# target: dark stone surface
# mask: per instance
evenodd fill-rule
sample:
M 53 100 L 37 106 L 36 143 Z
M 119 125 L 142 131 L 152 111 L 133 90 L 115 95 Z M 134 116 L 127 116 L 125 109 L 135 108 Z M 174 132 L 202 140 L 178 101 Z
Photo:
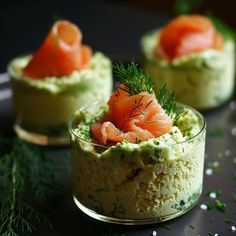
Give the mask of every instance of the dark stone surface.
M 54 210 L 56 221 L 54 229 L 50 231 L 44 230 L 33 232 L 33 236 L 69 236 L 112 235 L 147 236 L 152 235 L 153 230 L 157 231 L 157 235 L 167 236 L 189 236 L 208 235 L 208 232 L 217 233 L 224 236 L 231 235 L 230 226 L 225 223 L 224 219 L 229 218 L 236 221 L 236 204 L 233 200 L 233 192 L 236 193 L 236 166 L 233 162 L 233 158 L 236 158 L 236 137 L 231 134 L 232 128 L 236 127 L 236 110 L 230 109 L 229 103 L 219 108 L 205 113 L 207 124 L 207 135 L 205 169 L 210 162 L 218 161 L 222 170 L 219 174 L 215 172 L 210 176 L 204 175 L 204 187 L 202 196 L 197 206 L 185 215 L 165 223 L 171 228 L 168 230 L 157 224 L 144 226 L 121 226 L 98 222 L 88 217 L 78 210 L 72 202 L 71 193 L 71 177 L 69 173 L 62 173 L 62 177 L 65 184 L 65 191 L 66 197 L 61 203 L 59 208 Z M 52 20 L 52 15 L 56 12 L 60 17 L 72 20 L 80 26 L 84 33 L 85 43 L 92 45 L 94 49 L 103 51 L 115 61 L 120 60 L 127 61 L 132 57 L 140 62 L 139 37 L 145 32 L 161 25 L 167 18 L 141 11 L 112 4 L 108 2 L 96 1 L 68 1 L 63 2 L 57 1 L 43 2 L 31 1 L 5 2 L 0 9 L 0 36 L 1 40 L 0 51 L 0 65 L 1 71 L 5 71 L 5 66 L 11 58 L 23 53 L 34 50 L 43 38 Z M 11 106 L 11 99 L 0 100 L 0 132 L 6 135 L 13 135 L 12 127 L 14 118 Z M 207 211 L 200 209 L 200 205 L 212 201 L 206 194 L 209 189 L 220 189 L 222 193 L 220 199 L 227 204 L 227 210 L 223 213 L 214 208 Z M 65 155 L 69 153 L 69 148 L 51 149 L 58 161 L 62 161 Z M 222 136 L 214 137 L 210 134 L 217 126 L 224 130 Z M 0 86 L 0 92 L 9 87 L 8 83 Z M 219 153 L 223 153 L 223 158 L 219 160 Z

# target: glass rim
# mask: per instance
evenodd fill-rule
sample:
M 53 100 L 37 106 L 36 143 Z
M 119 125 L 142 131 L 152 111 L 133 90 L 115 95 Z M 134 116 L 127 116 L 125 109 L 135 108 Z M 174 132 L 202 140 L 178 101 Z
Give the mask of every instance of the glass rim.
M 75 121 L 74 115 L 77 113 L 85 110 L 96 105 L 101 104 L 102 106 L 102 104 L 106 105 L 106 102 L 98 101 L 94 101 L 96 102 L 93 102 L 80 108 L 73 113 L 72 117 L 69 122 L 69 134 L 74 136 L 78 139 L 93 146 L 101 148 L 106 149 L 106 150 L 110 148 L 115 147 L 118 143 L 114 144 L 116 145 L 108 146 L 103 145 L 90 141 L 84 139 L 74 132 L 73 127 L 72 128 L 74 119 Z M 178 107 L 187 108 L 191 110 L 201 119 L 202 123 L 202 125 L 197 133 L 186 140 L 177 143 L 171 144 L 166 144 L 166 147 L 171 147 L 185 144 L 186 143 L 190 142 L 196 138 L 203 133 L 206 129 L 206 121 L 203 115 L 198 111 L 194 108 L 188 105 L 181 103 L 178 102 L 176 103 L 177 107 L 176 105 L 177 109 Z M 159 137 L 155 137 L 154 139 L 158 138 Z M 143 141 L 140 143 L 145 142 L 147 141 Z M 134 143 L 129 143 L 132 144 L 136 144 Z

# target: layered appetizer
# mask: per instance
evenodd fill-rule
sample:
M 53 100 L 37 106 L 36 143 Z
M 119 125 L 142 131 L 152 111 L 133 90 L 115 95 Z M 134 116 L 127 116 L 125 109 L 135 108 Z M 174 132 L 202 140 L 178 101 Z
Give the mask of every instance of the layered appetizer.
M 74 173 L 74 200 L 77 206 L 84 212 L 94 218 L 105 221 L 122 224 L 144 224 L 163 221 L 179 216 L 193 207 L 197 202 L 202 191 L 204 156 L 205 140 L 205 121 L 200 113 L 188 106 L 176 104 L 173 99 L 173 93 L 167 92 L 165 87 L 161 88 L 155 95 L 150 77 L 145 73 L 133 62 L 126 67 L 122 63 L 115 67 L 116 73 L 121 82 L 109 99 L 108 103 L 94 103 L 75 112 L 70 126 Z
M 13 95 L 16 114 L 16 118 L 15 129 L 19 137 L 38 144 L 53 145 L 68 143 L 69 138 L 67 124 L 73 112 L 79 108 L 93 101 L 104 99 L 105 101 L 109 98 L 112 87 L 112 74 L 111 61 L 100 52 L 93 52 L 90 47 L 82 44 L 82 34 L 79 28 L 74 24 L 65 20 L 55 22 L 40 48 L 32 55 L 27 55 L 12 60 L 9 65 L 8 70 L 12 80 Z
M 235 47 L 234 40 L 226 35 L 221 34 L 209 18 L 199 15 L 188 15 L 184 16 L 180 16 L 172 20 L 165 26 L 159 30 L 148 33 L 141 38 L 141 47 L 143 54 L 143 68 L 150 74 L 155 86 L 156 91 L 165 84 L 168 90 L 176 91 L 176 101 L 182 102 L 202 110 L 208 109 L 219 106 L 229 99 L 233 93 L 234 87 L 235 63 Z

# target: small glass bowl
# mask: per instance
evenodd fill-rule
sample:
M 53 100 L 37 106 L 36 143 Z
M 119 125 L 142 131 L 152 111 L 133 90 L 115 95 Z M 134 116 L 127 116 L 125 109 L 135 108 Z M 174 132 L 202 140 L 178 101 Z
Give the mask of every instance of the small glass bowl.
M 13 93 L 13 100 L 16 117 L 14 128 L 19 138 L 23 139 L 30 142 L 41 145 L 68 145 L 69 143 L 68 123 L 74 111 L 94 101 L 101 99 L 107 99 L 110 95 L 112 88 L 112 72 L 110 60 L 100 53 L 95 53 L 91 63 L 91 68 L 83 71 L 75 72 L 68 76 L 64 76 L 59 79 L 55 77 L 50 77 L 42 79 L 32 79 L 22 76 L 22 70 L 28 63 L 30 56 L 23 56 L 12 60 L 8 67 L 8 72 L 11 78 L 11 85 Z
M 82 108 L 76 112 L 69 126 L 71 140 L 73 163 L 74 189 L 73 196 L 74 201 L 78 208 L 91 217 L 103 221 L 118 224 L 135 225 L 157 223 L 172 219 L 181 215 L 188 211 L 195 206 L 199 199 L 202 191 L 205 147 L 205 141 L 206 123 L 202 115 L 194 109 L 184 105 L 178 104 L 178 109 L 182 109 L 186 107 L 194 112 L 198 118 L 200 126 L 200 131 L 193 137 L 186 141 L 157 148 L 150 146 L 148 141 L 143 144 L 133 144 L 127 143 L 123 145 L 117 144 L 120 148 L 114 147 L 108 147 L 87 141 L 79 136 L 76 132 L 79 123 L 85 118 L 84 114 L 97 114 L 102 105 L 98 103 Z M 156 158 L 161 153 L 167 155 L 168 159 L 161 161 Z M 83 113 L 82 117 L 77 115 Z
M 224 44 L 222 50 L 214 50 L 210 49 L 197 53 L 193 53 L 190 55 L 179 57 L 170 62 L 164 59 L 155 56 L 154 52 L 159 43 L 159 30 L 156 30 L 144 35 L 141 40 L 141 48 L 143 55 L 142 65 L 145 71 L 147 71 L 150 75 L 153 82 L 155 91 L 157 91 L 165 85 L 169 91 L 174 91 L 176 101 L 183 103 L 202 111 L 212 109 L 222 105 L 231 99 L 234 92 L 235 84 L 235 45 L 234 40 L 224 39 Z

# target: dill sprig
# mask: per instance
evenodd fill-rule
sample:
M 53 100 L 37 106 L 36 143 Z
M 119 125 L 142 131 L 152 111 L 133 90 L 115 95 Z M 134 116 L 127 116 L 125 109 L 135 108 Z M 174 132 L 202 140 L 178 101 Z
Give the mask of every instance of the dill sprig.
M 190 14 L 191 12 L 195 11 L 200 7 L 203 2 L 203 0 L 175 0 L 174 9 L 174 13 L 178 15 L 186 14 Z
M 153 93 L 153 83 L 151 79 L 150 75 L 145 72 L 136 64 L 132 61 L 131 62 L 127 67 L 122 63 L 116 64 L 114 67 L 116 76 L 120 79 L 121 83 L 121 84 L 125 85 L 125 89 L 120 87 L 119 88 L 124 90 L 130 94 L 131 96 L 143 92 Z M 156 94 L 156 97 L 159 103 L 165 111 L 169 116 L 173 116 L 175 114 L 176 108 L 176 104 L 174 100 L 175 93 L 167 91 L 166 86 L 162 86 Z M 138 105 L 134 104 L 134 110 L 136 110 L 137 106 Z M 151 104 L 147 104 L 147 106 L 149 105 Z M 150 103 L 152 102 L 151 100 Z
M 30 233 L 36 229 L 36 225 L 43 225 L 51 228 L 52 224 L 50 218 L 49 207 L 52 202 L 60 193 L 59 184 L 55 170 L 55 161 L 45 154 L 40 148 L 33 145 L 17 139 L 8 139 L 0 137 L 0 200 L 0 235 L 7 236 L 17 236 L 21 233 L 26 232 Z
M 131 96 L 143 92 L 153 93 L 153 83 L 151 79 L 150 75 L 145 72 L 136 64 L 132 61 L 131 62 L 131 63 L 127 65 L 127 67 L 122 63 L 118 63 L 114 66 L 115 74 L 120 80 L 123 85 L 125 85 L 125 89 L 123 89 L 131 95 Z
M 216 28 L 218 32 L 219 32 L 226 38 L 230 38 L 234 40 L 236 40 L 236 31 L 232 29 L 229 25 L 226 24 L 221 20 L 213 14 L 211 12 L 207 12 L 206 14 L 207 16 L 212 22 Z
M 168 115 L 172 117 L 175 114 L 176 110 L 176 103 L 174 99 L 175 95 L 175 93 L 167 90 L 166 87 L 166 85 L 165 85 L 157 91 L 156 96 L 157 99 L 159 103 Z
M 144 97 L 144 95 L 140 97 L 138 101 L 136 100 L 134 101 L 133 106 L 133 107 L 130 112 L 128 116 L 127 117 L 123 116 L 124 122 L 121 127 L 123 128 L 121 128 L 122 130 L 127 122 L 128 121 L 133 118 L 141 115 L 144 116 L 146 115 L 139 109 L 143 104 L 142 100 Z M 147 104 L 146 108 L 148 106 Z M 149 103 L 150 105 L 150 102 Z

